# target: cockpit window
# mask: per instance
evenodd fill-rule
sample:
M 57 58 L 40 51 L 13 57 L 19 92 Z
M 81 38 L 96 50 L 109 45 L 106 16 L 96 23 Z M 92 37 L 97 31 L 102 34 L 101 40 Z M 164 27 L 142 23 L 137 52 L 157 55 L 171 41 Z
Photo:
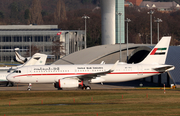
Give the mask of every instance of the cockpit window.
M 14 73 L 21 73 L 21 70 L 14 70 L 13 74 Z

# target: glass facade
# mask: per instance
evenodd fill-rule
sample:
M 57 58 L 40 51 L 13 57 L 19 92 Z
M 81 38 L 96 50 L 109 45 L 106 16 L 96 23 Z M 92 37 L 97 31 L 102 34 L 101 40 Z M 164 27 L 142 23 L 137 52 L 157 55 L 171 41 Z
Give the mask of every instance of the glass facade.
M 116 14 L 115 13 L 116 17 L 115 15 L 116 19 L 116 43 L 120 43 L 120 39 L 121 39 L 121 43 L 125 43 L 125 26 L 123 25 L 125 25 L 124 21 L 125 17 L 124 8 L 124 0 L 116 0 L 116 13 L 122 13 L 122 15 L 120 16 Z
M 61 41 L 64 48 L 63 52 L 67 55 L 76 51 L 80 50 L 84 48 L 84 40 L 83 42 L 84 34 L 84 30 L 49 30 L 37 30 L 39 29 L 33 30 L 34 29 L 28 30 L 22 30 L 16 31 L 15 29 L 11 30 L 11 29 L 6 30 L 0 29 L 0 62 L 9 62 L 13 61 L 14 55 L 13 49 L 15 48 L 26 49 L 30 49 L 30 45 L 32 49 L 33 45 L 34 46 L 38 48 L 38 52 L 41 53 L 49 55 L 51 55 L 53 54 L 52 50 L 52 46 L 54 45 L 53 41 L 57 40 Z M 21 49 L 20 54 L 24 57 L 29 57 L 30 54 L 27 54 L 27 51 L 22 51 Z M 61 31 L 62 33 L 60 36 L 56 34 Z M 56 56 L 54 57 L 58 58 L 61 56 Z

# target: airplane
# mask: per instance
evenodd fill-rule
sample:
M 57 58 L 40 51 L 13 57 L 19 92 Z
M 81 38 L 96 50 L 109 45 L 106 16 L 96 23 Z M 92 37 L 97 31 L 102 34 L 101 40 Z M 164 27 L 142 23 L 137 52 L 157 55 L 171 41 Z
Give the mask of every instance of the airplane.
M 66 88 L 77 88 L 79 87 L 83 89 L 91 89 L 90 85 L 89 87 L 89 83 L 91 83 L 122 82 L 140 79 L 151 76 L 160 74 L 169 71 L 173 70 L 175 67 L 172 65 L 166 65 L 165 62 L 169 47 L 169 45 L 171 38 L 170 36 L 167 36 L 163 37 L 142 62 L 135 64 L 127 64 L 121 63 L 118 61 L 114 64 L 98 64 L 66 65 L 50 65 L 28 66 L 24 66 L 20 68 L 19 68 L 12 73 L 7 76 L 7 80 L 12 81 L 10 82 L 27 83 L 54 83 L 54 87 L 58 89 L 59 90 Z M 30 90 L 29 86 L 27 90 Z
M 19 62 L 19 63 L 23 64 L 28 61 L 31 57 L 26 57 L 26 58 L 20 55 L 18 52 L 20 49 L 19 48 L 15 48 L 14 51 L 15 51 L 15 55 L 14 60 L 15 62 Z
M 0 51 L 14 51 L 15 53 L 15 55 L 13 59 L 14 61 L 19 63 L 22 64 L 23 64 L 28 61 L 31 57 L 24 57 L 20 55 L 18 51 L 20 51 L 20 50 L 19 48 L 15 48 L 13 49 L 0 49 Z M 20 65 L 18 64 L 6 64 L 9 65 Z M 21 49 L 22 50 L 28 50 L 26 49 Z M 1 64 L 2 64 L 2 63 L 1 62 Z
M 15 86 L 14 85 L 14 83 L 10 82 L 6 79 L 6 77 L 10 72 L 10 68 L 12 70 L 18 68 L 16 67 L 9 67 L 5 66 L 7 67 L 0 67 L 0 83 L 5 83 L 7 87 Z M 1 51 L 14 51 L 15 53 L 14 61 L 19 63 L 24 64 L 28 59 L 29 61 L 30 57 L 26 58 L 23 57 L 17 52 L 21 49 L 18 48 L 14 48 L 16 49 L 1 49 Z M 14 65 L 18 66 L 20 64 L 5 64 L 8 65 Z
M 27 62 L 22 65 L 17 66 L 13 67 L 0 67 L 0 83 L 6 83 L 6 86 L 12 86 L 15 84 L 11 82 L 9 82 L 6 78 L 6 76 L 10 74 L 10 73 L 16 69 L 21 67 L 24 66 L 39 65 L 45 65 L 47 57 L 47 55 L 38 53 L 37 53 L 33 55 Z
M 6 77 L 9 73 L 8 72 L 11 67 L 0 67 L 0 83 L 5 83 L 7 87 L 10 87 L 14 85 L 14 83 L 10 82 L 6 79 Z

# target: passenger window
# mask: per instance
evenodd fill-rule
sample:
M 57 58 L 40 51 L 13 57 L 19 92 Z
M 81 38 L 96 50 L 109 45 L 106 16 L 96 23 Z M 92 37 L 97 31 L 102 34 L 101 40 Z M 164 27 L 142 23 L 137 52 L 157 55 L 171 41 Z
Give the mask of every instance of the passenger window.
M 20 73 L 21 73 L 20 69 L 19 72 Z

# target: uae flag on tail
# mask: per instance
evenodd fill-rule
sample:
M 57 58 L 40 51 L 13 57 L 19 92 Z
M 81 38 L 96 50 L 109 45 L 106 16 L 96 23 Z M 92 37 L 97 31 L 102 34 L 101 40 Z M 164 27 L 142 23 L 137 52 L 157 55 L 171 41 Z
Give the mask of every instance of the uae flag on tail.
M 164 55 L 167 48 L 154 48 L 150 55 Z

